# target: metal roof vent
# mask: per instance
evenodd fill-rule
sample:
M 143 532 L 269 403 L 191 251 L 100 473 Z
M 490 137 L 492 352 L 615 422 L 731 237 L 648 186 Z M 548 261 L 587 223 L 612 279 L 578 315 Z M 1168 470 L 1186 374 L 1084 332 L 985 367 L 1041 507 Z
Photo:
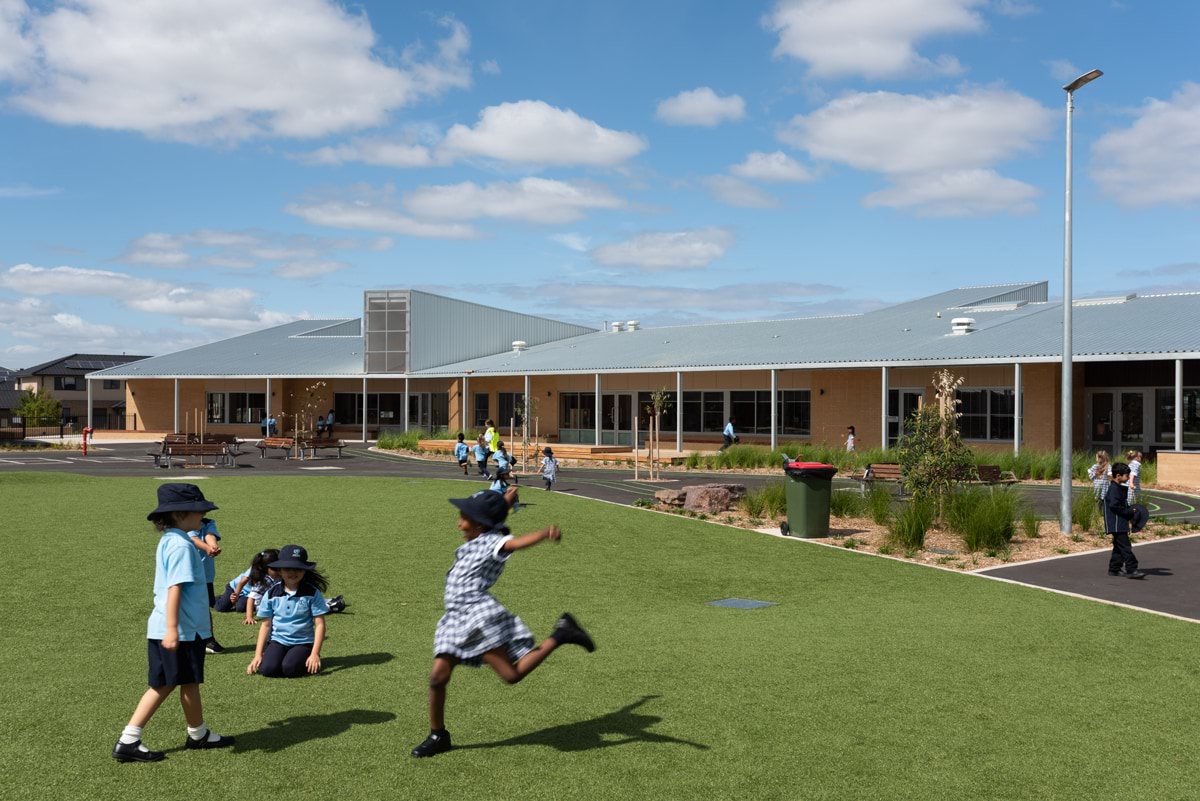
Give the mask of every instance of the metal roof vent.
M 626 331 L 637 331 L 640 325 L 640 321 L 636 320 L 631 320 L 626 323 Z
M 965 335 L 974 331 L 976 322 L 975 318 L 965 317 L 956 317 L 951 320 L 951 335 Z
M 611 322 L 611 332 L 615 334 L 621 331 L 622 324 L 618 321 Z
M 526 349 L 527 349 L 528 345 L 526 341 L 518 340 L 512 342 L 512 348 L 513 352 L 518 353 Z

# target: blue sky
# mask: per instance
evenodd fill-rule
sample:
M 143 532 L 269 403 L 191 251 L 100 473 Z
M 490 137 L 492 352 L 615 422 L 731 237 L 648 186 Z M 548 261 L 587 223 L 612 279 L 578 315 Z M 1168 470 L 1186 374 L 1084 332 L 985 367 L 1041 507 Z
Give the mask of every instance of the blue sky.
M 1200 5 L 1159 0 L 795 0 L 788 2 L 457 2 L 440 5 L 316 0 L 0 0 L 0 364 L 15 369 L 73 352 L 163 353 L 302 317 L 357 317 L 367 288 L 410 287 L 599 327 L 606 320 L 639 319 L 646 325 L 852 313 L 963 285 L 1049 279 L 1052 295 L 1062 295 L 1065 82 L 1095 67 L 1107 73 L 1075 96 L 1075 295 L 1200 290 L 1200 69 L 1193 55 Z

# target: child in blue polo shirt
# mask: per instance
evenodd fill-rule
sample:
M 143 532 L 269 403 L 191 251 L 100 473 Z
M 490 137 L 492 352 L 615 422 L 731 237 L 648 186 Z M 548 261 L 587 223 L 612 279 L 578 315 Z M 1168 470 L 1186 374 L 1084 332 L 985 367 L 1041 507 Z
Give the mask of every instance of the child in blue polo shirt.
M 461 467 L 464 475 L 468 474 L 469 456 L 468 446 L 465 444 L 463 432 L 457 435 L 457 440 L 454 451 L 454 454 L 459 466 Z
M 188 536 L 190 540 L 200 553 L 207 585 L 209 608 L 216 607 L 216 598 L 214 590 L 215 572 L 215 557 L 221 553 L 222 549 L 219 543 L 221 538 L 214 520 L 204 516 L 198 531 L 189 531 Z M 218 654 L 223 653 L 225 649 L 217 641 L 214 634 L 210 636 L 205 643 L 206 652 L 210 654 Z M 210 611 L 210 631 L 212 628 L 212 620 Z
M 258 589 L 257 600 L 261 598 L 270 584 L 279 578 L 267 565 L 278 558 L 279 552 L 275 549 L 266 549 L 254 555 L 249 567 L 226 585 L 221 595 L 217 597 L 214 608 L 219 612 L 247 612 L 250 619 L 248 624 L 253 625 L 252 610 L 248 610 L 252 594 Z
M 325 636 L 325 616 L 329 610 L 322 592 L 327 588 L 327 579 L 316 570 L 316 563 L 307 561 L 307 551 L 299 545 L 288 545 L 280 550 L 280 557 L 268 565 L 279 571 L 282 580 L 268 590 L 256 614 L 264 622 L 260 629 L 255 656 L 247 668 L 248 675 L 258 672 L 267 677 L 298 677 L 320 671 L 320 652 Z
M 186 532 L 200 529 L 203 514 L 218 507 L 205 499 L 198 487 L 190 484 L 164 484 L 157 488 L 158 505 L 147 517 L 161 534 L 155 559 L 154 607 L 147 624 L 149 689 L 145 692 L 111 754 L 119 762 L 154 762 L 165 758 L 165 752 L 148 750 L 141 742 L 143 729 L 166 698 L 178 687 L 187 727 L 186 749 L 226 748 L 234 743 L 233 737 L 219 735 L 209 730 L 204 722 L 199 685 L 204 681 L 205 641 L 212 635 L 203 568 L 198 550 L 192 545 Z
M 490 451 L 485 441 L 485 436 L 481 433 L 473 448 L 479 475 L 491 479 L 487 469 L 487 463 L 490 456 Z

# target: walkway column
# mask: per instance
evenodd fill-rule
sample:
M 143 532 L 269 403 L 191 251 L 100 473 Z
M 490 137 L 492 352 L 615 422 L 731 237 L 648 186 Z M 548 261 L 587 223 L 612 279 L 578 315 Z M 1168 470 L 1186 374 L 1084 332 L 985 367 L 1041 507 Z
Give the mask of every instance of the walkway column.
M 1022 405 L 1021 401 L 1022 393 L 1022 372 L 1020 363 L 1014 363 L 1014 436 L 1013 447 L 1014 455 L 1019 454 L 1020 450 L 1020 443 L 1022 436 Z
M 1183 422 L 1184 418 L 1183 403 L 1183 359 L 1177 359 L 1175 363 L 1175 448 L 1177 452 L 1183 450 Z
M 469 418 L 470 407 L 467 400 L 470 398 L 469 383 L 469 376 L 463 375 L 461 387 L 462 387 L 460 403 L 460 431 L 467 432 L 470 424 L 470 416 Z
M 683 442 L 683 411 L 682 407 L 683 401 L 683 388 L 682 371 L 676 371 L 676 451 L 682 454 Z
M 410 407 L 409 405 L 410 401 L 410 380 L 407 376 L 405 379 L 404 391 L 403 412 L 404 425 L 403 429 L 406 433 L 409 429 Z
M 778 449 L 778 411 L 777 370 L 773 368 L 770 372 L 770 385 L 771 411 L 770 415 L 771 425 L 770 446 L 772 450 Z
M 173 433 L 177 434 L 180 433 L 180 404 L 179 379 L 174 379 L 174 424 Z
M 364 376 L 362 388 L 362 405 L 361 410 L 362 432 L 362 440 L 365 446 L 368 441 L 367 428 L 368 406 L 368 379 Z
M 601 394 L 601 374 L 595 373 L 595 392 L 594 444 L 598 446 L 601 444 L 601 415 L 602 411 Z
M 885 366 L 881 368 L 881 447 L 885 450 L 889 449 L 888 436 L 888 386 L 889 382 L 888 367 Z
M 527 373 L 524 377 L 524 385 L 523 389 L 524 393 L 523 404 L 524 410 L 522 426 L 522 452 L 524 455 L 524 445 L 530 431 L 530 422 L 528 419 L 531 412 L 531 400 L 530 396 L 531 390 L 530 377 Z
M 89 377 L 86 379 L 87 395 L 87 428 L 93 428 L 93 410 L 92 381 Z

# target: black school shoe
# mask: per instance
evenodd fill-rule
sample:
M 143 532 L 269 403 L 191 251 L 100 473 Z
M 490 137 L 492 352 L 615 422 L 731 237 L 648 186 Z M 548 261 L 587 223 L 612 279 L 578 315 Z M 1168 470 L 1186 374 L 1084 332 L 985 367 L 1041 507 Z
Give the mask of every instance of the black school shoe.
M 429 736 L 420 744 L 411 751 L 412 756 L 418 758 L 431 757 L 450 750 L 452 746 L 449 732 L 443 729 L 437 732 L 431 732 Z
M 213 637 L 206 641 L 205 646 L 205 650 L 207 654 L 219 654 L 224 653 L 226 649 Z
M 224 736 L 218 735 L 218 740 L 210 740 L 207 733 L 203 738 L 197 740 L 189 736 L 185 737 L 184 749 L 212 749 L 229 747 L 235 744 L 234 736 Z
M 593 640 L 577 622 L 570 613 L 564 613 L 557 621 L 550 636 L 560 644 L 578 644 L 590 653 L 596 649 Z
M 121 743 L 119 740 L 112 750 L 112 757 L 121 763 L 136 762 L 154 762 L 163 760 L 167 755 L 163 752 L 159 751 L 143 750 L 141 740 L 131 743 Z

